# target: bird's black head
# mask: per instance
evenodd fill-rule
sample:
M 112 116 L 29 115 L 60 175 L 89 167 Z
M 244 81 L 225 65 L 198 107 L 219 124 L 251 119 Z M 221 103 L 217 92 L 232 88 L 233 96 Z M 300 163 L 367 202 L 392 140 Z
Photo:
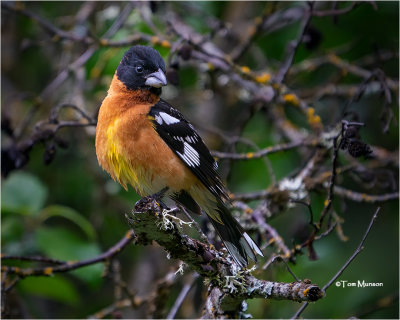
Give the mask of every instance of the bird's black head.
M 147 89 L 157 94 L 161 94 L 161 87 L 167 84 L 165 73 L 165 64 L 158 51 L 150 47 L 138 45 L 130 48 L 124 55 L 117 69 L 117 78 L 125 85 L 128 90 Z

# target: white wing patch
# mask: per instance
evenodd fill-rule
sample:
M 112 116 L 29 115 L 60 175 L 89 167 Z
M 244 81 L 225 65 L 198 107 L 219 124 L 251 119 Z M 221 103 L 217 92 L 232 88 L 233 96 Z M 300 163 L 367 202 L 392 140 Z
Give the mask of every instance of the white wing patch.
M 180 122 L 180 120 L 164 112 L 160 112 L 159 114 L 163 121 L 168 125 L 169 125 Z
M 163 124 L 163 119 L 157 114 L 156 113 L 155 118 L 156 122 L 160 125 Z
M 215 160 L 213 166 L 216 171 L 218 168 L 218 164 Z
M 196 143 L 198 140 L 199 139 L 195 136 L 186 136 L 185 139 L 187 141 L 190 143 Z
M 189 143 L 185 142 L 184 143 L 184 149 L 183 154 L 179 152 L 178 153 L 182 158 L 188 166 L 193 167 L 200 166 L 200 158 L 199 154 Z
M 263 254 L 258 247 L 246 232 L 244 232 L 243 235 L 245 239 L 251 248 L 252 249 L 258 254 L 263 257 Z
M 173 136 L 173 140 L 174 139 L 178 141 L 184 142 L 183 137 L 179 136 Z

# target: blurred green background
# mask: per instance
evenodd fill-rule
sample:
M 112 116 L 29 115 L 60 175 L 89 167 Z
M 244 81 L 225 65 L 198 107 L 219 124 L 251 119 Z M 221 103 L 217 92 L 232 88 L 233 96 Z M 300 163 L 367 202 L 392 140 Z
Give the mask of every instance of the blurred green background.
M 43 156 L 46 146 L 40 143 L 34 147 L 25 166 L 2 178 L 1 229 L 2 253 L 7 255 L 42 256 L 65 260 L 84 260 L 100 254 L 120 240 L 128 229 L 124 214 L 130 211 L 139 197 L 131 188 L 128 193 L 109 178 L 98 166 L 94 146 L 95 127 L 63 128 L 56 135 L 68 145 L 65 149 L 57 146 L 54 158 L 48 166 L 43 163 Z M 73 70 L 66 81 L 35 108 L 36 98 L 54 78 L 84 52 L 86 45 L 78 42 L 56 39 L 30 18 L 2 8 L 2 120 L 8 119 L 16 132 L 24 127 L 24 120 L 30 119 L 20 137 L 29 137 L 38 121 L 47 119 L 53 106 L 65 102 L 75 103 L 94 118 L 105 95 L 114 72 L 127 46 L 119 48 L 103 47 L 97 50 L 81 68 Z M 302 315 L 307 318 L 347 318 L 353 316 L 369 318 L 398 318 L 399 252 L 398 203 L 396 199 L 384 204 L 361 253 L 339 279 L 350 281 L 382 282 L 384 287 L 358 288 L 344 288 L 330 287 L 325 298 L 309 306 Z M 376 59 L 362 66 L 370 71 L 379 68 L 389 77 L 398 82 L 399 2 L 376 2 L 372 4 L 364 3 L 345 15 L 312 18 L 311 24 L 319 38 L 316 45 L 311 49 L 301 44 L 295 58 L 294 65 L 337 51 L 343 60 L 361 65 L 365 56 L 377 57 L 384 52 L 394 53 L 391 59 Z M 39 318 L 85 318 L 114 302 L 112 278 L 103 276 L 105 265 L 98 264 L 71 272 L 48 277 L 31 277 L 20 281 L 7 300 L 12 309 L 12 317 Z M 227 25 L 228 35 L 221 33 L 212 40 L 223 50 L 228 51 L 252 22 L 269 5 L 283 11 L 306 6 L 305 2 L 204 2 L 133 2 L 129 18 L 111 39 L 122 40 L 138 32 L 153 35 L 155 29 L 166 35 L 168 14 L 174 13 L 199 33 L 207 36 L 213 28 L 213 22 L 220 21 Z M 248 102 L 236 84 L 220 85 L 222 71 L 207 70 L 199 60 L 181 61 L 178 68 L 179 83 L 165 88 L 163 97 L 179 109 L 197 126 L 212 150 L 223 150 L 225 141 L 207 129 L 216 128 L 229 132 L 240 122 Z M 366 229 L 376 205 L 357 203 L 336 197 L 333 208 L 344 219 L 343 232 L 349 239 L 343 243 L 334 232 L 314 244 L 319 260 L 310 261 L 306 254 L 297 257 L 296 264 L 290 266 L 300 279 L 308 278 L 322 287 L 337 271 L 354 251 Z M 100 37 L 113 23 L 128 3 L 120 2 L 26 2 L 24 7 L 62 29 Z M 165 252 L 159 246 L 145 247 L 130 245 L 116 257 L 120 261 L 122 276 L 130 287 L 143 295 L 152 290 L 154 283 L 177 265 L 176 261 L 167 260 Z M 281 28 L 262 31 L 254 40 L 250 49 L 238 62 L 255 71 L 276 72 L 284 58 L 287 44 L 297 36 L 300 24 L 298 20 Z M 347 108 L 366 126 L 359 132 L 366 143 L 397 153 L 399 140 L 397 122 L 391 122 L 387 133 L 383 133 L 381 120 L 384 99 L 378 94 L 367 94 Z M 330 85 L 360 85 L 363 80 L 327 64 L 316 69 L 288 75 L 286 84 L 300 95 L 310 89 Z M 249 192 L 266 188 L 273 183 L 263 160 L 233 162 L 227 182 L 231 192 Z M 262 110 L 256 112 L 245 127 L 242 136 L 251 140 L 260 148 L 284 142 L 285 138 Z M 281 234 L 288 246 L 295 241 L 300 229 L 310 232 L 307 209 L 297 205 L 268 222 Z M 348 176 L 340 177 L 337 183 L 350 189 L 373 194 L 380 194 L 398 191 L 398 165 L 377 169 L 376 176 L 386 182 L 363 188 Z M 250 300 L 248 312 L 255 318 L 290 318 L 300 306 L 292 301 Z M 310 101 L 326 128 L 338 122 L 349 96 L 331 95 Z M 306 158 L 296 150 L 273 154 L 268 158 L 278 181 L 301 168 Z M 204 292 L 203 281 L 199 280 L 178 313 L 178 318 L 198 317 L 201 311 L 199 303 Z M 294 281 L 283 265 L 279 263 L 256 275 L 260 278 L 277 281 Z M 285 111 L 288 118 L 300 128 L 311 131 L 298 109 L 287 107 Z M 312 192 L 311 204 L 317 219 L 327 194 Z M 173 287 L 167 304 L 170 308 L 182 286 L 183 276 Z M 122 310 L 125 317 L 144 318 L 146 310 Z M 393 103 L 389 105 L 398 121 L 398 87 L 392 94 Z M 71 109 L 61 113 L 61 118 L 76 120 L 77 116 Z M 386 301 L 388 306 L 364 315 L 365 310 Z M 2 148 L 14 143 L 2 130 Z M 169 59 L 170 49 L 155 45 L 165 59 Z M 326 1 L 315 5 L 327 11 L 333 4 Z M 79 21 L 85 5 L 89 7 L 86 19 Z M 226 175 L 228 162 L 221 161 L 222 171 Z M 239 145 L 237 151 L 253 151 L 248 147 Z M 338 8 L 349 6 L 352 2 L 339 2 Z M 347 163 L 341 152 L 338 162 Z M 266 253 L 271 254 L 274 248 L 267 248 Z M 31 266 L 18 261 L 19 266 Z

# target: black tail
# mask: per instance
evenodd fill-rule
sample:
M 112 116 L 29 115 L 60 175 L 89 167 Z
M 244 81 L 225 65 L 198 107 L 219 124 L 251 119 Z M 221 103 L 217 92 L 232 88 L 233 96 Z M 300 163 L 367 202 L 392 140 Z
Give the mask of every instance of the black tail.
M 223 203 L 218 200 L 218 212 L 221 218 L 222 224 L 210 217 L 212 224 L 224 243 L 228 251 L 239 265 L 243 267 L 248 265 L 248 258 L 249 258 L 256 262 L 256 253 L 263 256 L 262 252 L 257 245 L 243 229 Z

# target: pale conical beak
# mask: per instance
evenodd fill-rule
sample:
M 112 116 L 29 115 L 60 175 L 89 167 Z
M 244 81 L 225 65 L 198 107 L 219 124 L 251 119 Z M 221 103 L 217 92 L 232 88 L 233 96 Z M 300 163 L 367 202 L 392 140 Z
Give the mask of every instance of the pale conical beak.
M 161 69 L 158 69 L 157 71 L 148 75 L 145 83 L 146 85 L 154 87 L 159 88 L 162 86 L 163 86 L 167 85 L 167 81 L 166 77 L 164 73 Z

